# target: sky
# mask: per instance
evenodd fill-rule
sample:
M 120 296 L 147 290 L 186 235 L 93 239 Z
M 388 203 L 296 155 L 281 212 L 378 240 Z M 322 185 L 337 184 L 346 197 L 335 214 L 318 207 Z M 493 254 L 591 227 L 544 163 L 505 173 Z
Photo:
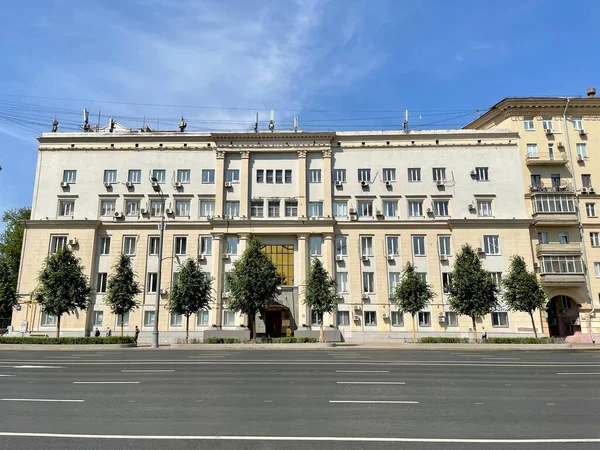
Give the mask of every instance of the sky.
M 95 2 L 62 0 L 30 0 L 3 3 L 0 39 L 0 210 L 31 205 L 37 158 L 37 136 L 51 128 L 54 117 L 59 121 L 59 131 L 75 131 L 82 122 L 82 108 L 90 110 L 90 122 L 105 125 L 110 116 L 127 126 L 174 129 L 183 114 L 190 131 L 251 129 L 255 111 L 259 111 L 260 129 L 267 127 L 269 110 L 274 109 L 277 129 L 292 128 L 293 117 L 298 115 L 301 130 L 401 129 L 405 109 L 409 111 L 409 124 L 412 129 L 459 128 L 507 96 L 585 96 L 587 87 L 600 87 L 598 16 L 600 4 L 597 0 L 560 1 L 552 0 L 507 0 L 500 2 L 461 0 L 110 0 Z

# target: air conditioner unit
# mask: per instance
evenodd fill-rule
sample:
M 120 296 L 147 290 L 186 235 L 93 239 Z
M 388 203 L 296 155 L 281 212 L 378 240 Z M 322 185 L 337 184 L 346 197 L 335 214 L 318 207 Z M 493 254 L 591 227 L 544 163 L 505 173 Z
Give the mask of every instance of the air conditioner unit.
M 363 181 L 360 182 L 360 183 L 362 187 L 366 187 L 368 184 L 368 182 L 363 180 Z
M 199 254 L 201 255 L 198 255 L 198 260 L 205 260 L 206 258 L 207 257 L 203 254 Z
M 222 294 L 222 298 L 229 298 L 230 295 L 229 292 L 223 292 Z
M 228 188 L 232 187 L 232 183 L 230 182 L 225 182 L 224 185 L 227 189 Z
M 471 170 L 470 175 L 472 176 L 476 176 L 476 170 Z
M 60 183 L 60 187 L 62 188 L 66 188 L 69 187 L 69 183 L 64 181 Z
M 208 220 L 212 220 L 213 218 L 213 216 L 209 215 L 207 215 L 206 218 Z
M 557 145 L 559 148 L 563 148 L 564 147 L 564 143 L 561 141 L 560 140 L 557 144 Z
M 68 243 L 69 246 L 74 246 L 78 245 L 78 241 L 75 237 L 74 239 L 69 240 Z
M 230 257 L 230 255 L 226 253 L 225 253 L 223 254 L 222 255 L 222 259 L 229 259 Z
M 353 215 L 357 214 L 357 210 L 353 208 L 350 208 L 349 210 L 349 214 L 352 215 Z
M 369 295 L 365 293 L 363 293 L 361 297 L 363 300 L 368 299 L 369 299 Z
M 342 181 L 335 181 L 335 186 L 341 187 L 343 185 Z
M 430 208 L 427 208 L 427 214 L 432 214 L 433 212 L 434 211 Z
M 588 187 L 588 192 L 591 194 L 595 194 L 595 188 L 591 187 L 589 189 Z
M 358 315 L 354 315 L 353 318 L 354 321 L 360 321 L 361 317 Z
M 120 212 L 115 212 L 114 215 L 115 218 L 119 218 L 122 217 L 122 213 Z
M 577 155 L 577 160 L 581 162 L 582 161 L 584 161 L 584 156 L 582 155 Z
M 393 254 L 388 254 L 387 256 L 387 260 L 389 261 L 393 261 L 395 257 L 394 256 Z
M 437 180 L 436 183 L 437 186 L 442 186 L 444 185 L 444 181 L 442 180 Z
M 161 295 L 165 295 L 167 294 L 167 290 L 165 289 L 161 289 L 160 292 Z
M 337 260 L 335 261 L 343 261 L 343 256 L 341 255 L 336 255 L 335 259 Z
M 354 308 L 355 311 L 360 311 L 362 309 L 360 305 L 355 305 Z
M 144 215 L 147 214 L 148 214 L 148 210 L 144 208 L 140 209 L 140 214 Z
M 553 133 L 553 130 L 550 128 L 546 128 L 545 131 L 546 134 L 549 135 Z
M 181 182 L 175 182 L 174 185 L 175 188 L 181 188 L 183 186 Z
M 350 218 L 351 221 L 357 221 L 358 219 L 359 218 L 355 215 L 351 215 Z
M 445 313 L 441 312 L 439 313 L 438 314 L 438 322 L 443 323 L 447 320 L 446 319 Z
M 362 255 L 361 257 L 362 261 L 368 261 L 369 259 L 370 258 L 366 255 Z
M 469 210 L 475 210 L 475 208 L 474 204 L 469 204 L 468 207 Z
M 127 188 L 131 188 L 133 187 L 133 183 L 129 181 L 128 180 L 125 184 Z
M 392 182 L 388 180 L 388 181 L 385 182 L 385 184 L 387 187 L 391 187 L 392 186 Z
M 383 214 L 381 210 L 376 210 L 376 216 L 383 216 Z
M 586 135 L 587 134 L 585 130 L 584 129 L 580 129 L 579 131 L 579 135 L 582 136 Z
M 448 256 L 443 254 L 441 255 L 440 256 L 440 261 L 446 261 L 448 260 Z
M 151 183 L 152 188 L 153 187 L 154 189 L 154 187 L 158 187 L 159 185 L 159 183 L 154 181 Z
M 477 249 L 477 253 L 481 254 L 485 253 L 483 248 L 479 247 Z
M 389 318 L 388 314 L 385 313 L 382 315 L 383 319 L 388 319 Z
M 107 188 L 111 187 L 111 183 L 109 182 L 104 182 L 104 187 Z
M 581 193 L 583 194 L 588 193 L 588 188 L 586 187 L 582 187 L 581 189 Z
M 174 214 L 173 213 L 173 210 L 171 209 L 167 209 L 169 208 L 165 209 L 165 214 L 170 215 Z

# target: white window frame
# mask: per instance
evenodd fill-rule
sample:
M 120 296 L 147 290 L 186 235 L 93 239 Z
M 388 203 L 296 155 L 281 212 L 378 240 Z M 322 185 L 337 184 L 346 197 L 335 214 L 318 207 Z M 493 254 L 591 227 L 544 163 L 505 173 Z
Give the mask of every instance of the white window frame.
M 346 169 L 334 169 L 333 172 L 333 181 L 336 182 L 346 183 Z
M 96 276 L 96 286 L 95 292 L 98 294 L 104 294 L 106 293 L 108 278 L 108 273 L 104 272 L 99 272 Z
M 156 272 L 148 272 L 147 274 L 146 285 L 146 292 L 149 294 L 156 294 L 157 292 L 158 280 L 158 273 Z
M 110 170 L 104 170 L 104 174 L 103 179 L 104 183 L 115 184 L 117 183 L 117 170 L 113 169 L 108 169 Z
M 548 274 L 584 274 L 582 259 L 580 256 L 542 256 L 539 260 L 541 273 Z
M 148 310 L 149 311 L 144 311 L 144 316 L 143 320 L 144 320 L 143 326 L 146 327 L 153 327 L 156 319 L 155 312 L 156 311 L 152 311 Z
M 383 181 L 386 182 L 395 182 L 396 180 L 396 169 L 394 168 L 384 168 L 382 172 L 383 172 Z
M 591 246 L 594 247 L 600 247 L 600 233 L 598 232 L 590 232 L 590 236 Z
M 358 181 L 361 182 L 366 181 L 364 182 L 370 183 L 371 181 L 371 176 L 370 178 L 371 173 L 371 169 L 365 168 L 360 168 L 362 169 L 358 169 Z
M 239 169 L 227 169 L 226 174 L 226 181 L 231 183 L 238 184 L 240 181 L 240 173 Z
M 391 311 L 390 317 L 391 319 L 391 326 L 394 327 L 404 327 L 404 312 L 402 311 Z
M 371 200 L 358 200 L 357 203 L 357 208 L 358 216 L 363 217 L 373 217 L 373 201 Z
M 250 217 L 257 218 L 264 218 L 264 201 L 260 200 L 258 201 L 251 201 L 250 206 Z
M 348 205 L 347 201 L 334 201 L 333 203 L 333 207 L 334 217 L 347 217 L 348 215 Z
M 365 256 L 372 257 L 373 255 L 373 236 L 361 236 L 360 238 L 361 250 L 361 256 Z
M 200 254 L 207 255 L 211 255 L 212 253 L 212 236 L 200 236 L 200 242 L 199 244 Z
M 575 196 L 548 194 L 539 194 L 532 197 L 532 204 L 534 213 L 575 213 Z
M 501 287 L 502 275 L 503 275 L 502 272 L 494 271 L 493 272 L 489 272 L 491 278 L 495 285 L 499 288 Z
M 446 312 L 445 313 L 445 325 L 448 327 L 458 327 L 459 325 L 458 319 L 458 315 L 456 312 L 448 311 Z
M 283 171 L 282 169 L 278 169 L 276 170 L 275 171 L 275 183 L 278 184 L 283 184 Z
M 269 200 L 268 203 L 268 217 L 271 218 L 276 218 L 281 216 L 280 206 L 281 204 L 280 200 Z
M 205 184 L 215 184 L 215 170 L 213 169 L 202 169 L 202 183 Z
M 140 184 L 141 182 L 141 170 L 137 169 L 130 169 L 132 170 L 128 170 L 128 181 L 132 184 Z
M 538 243 L 541 244 L 547 244 L 549 243 L 548 236 L 548 232 L 544 231 L 545 232 L 538 232 L 537 236 L 538 238 Z
M 113 216 L 116 211 L 116 200 L 101 200 L 100 205 L 100 214 L 102 217 L 106 217 Z
M 293 173 L 292 169 L 285 169 L 284 172 L 284 183 L 288 184 L 293 182 Z
M 189 169 L 178 169 L 177 172 L 177 182 L 181 184 L 189 184 L 191 179 L 191 170 Z
M 527 131 L 533 131 L 535 130 L 534 119 L 533 117 L 524 117 L 524 130 Z
M 573 129 L 576 131 L 584 130 L 582 118 L 580 117 L 573 117 L 572 119 L 573 125 Z
M 347 236 L 336 236 L 335 239 L 335 252 L 336 256 L 347 256 Z
M 240 201 L 235 200 L 237 201 L 226 201 L 225 204 L 225 214 L 226 216 L 235 217 L 239 217 L 240 215 Z
M 59 216 L 62 217 L 74 217 L 75 201 L 73 200 L 60 200 L 59 203 Z
M 63 171 L 63 182 L 64 182 L 71 184 L 76 184 L 77 178 L 77 170 L 69 169 Z
M 321 183 L 321 169 L 309 169 L 308 173 L 309 175 L 309 183 Z
M 384 200 L 383 203 L 383 211 L 384 217 L 398 217 L 398 201 L 396 200 Z
M 423 217 L 423 200 L 409 200 L 408 203 L 408 209 L 409 217 Z
M 348 272 L 336 272 L 336 292 L 339 293 L 348 293 Z
M 400 282 L 401 280 L 401 272 L 388 272 L 388 280 L 389 296 L 391 297 L 394 295 L 396 287 Z
M 140 200 L 126 200 L 125 203 L 125 210 L 126 216 L 132 217 L 136 217 L 139 216 L 140 212 Z
M 594 264 L 595 274 L 596 278 L 600 278 L 600 262 L 594 262 Z
M 362 273 L 362 292 L 368 294 L 375 294 L 375 272 L 366 271 Z
M 187 255 L 188 244 L 188 240 L 187 236 L 175 236 L 174 239 L 174 254 L 177 256 L 183 256 Z
M 449 200 L 434 200 L 433 204 L 434 206 L 434 214 L 437 216 L 444 217 L 448 217 L 449 215 Z
M 298 215 L 298 202 L 296 201 L 290 201 L 286 200 L 285 203 L 285 217 L 297 217 Z
M 176 217 L 190 217 L 191 201 L 189 200 L 176 200 L 175 203 L 175 213 Z
M 99 249 L 98 251 L 100 256 L 106 256 L 110 255 L 111 237 L 109 236 L 100 236 L 98 240 L 98 245 Z
M 159 254 L 160 238 L 159 236 L 149 236 L 148 239 L 148 255 L 151 256 L 158 256 Z
M 309 217 L 323 217 L 323 204 L 322 200 L 317 202 L 309 202 L 308 205 L 308 209 Z
M 500 242 L 499 235 L 483 235 L 484 251 L 486 255 L 491 255 L 495 256 L 501 254 L 500 247 Z
M 183 327 L 183 318 L 182 314 L 180 314 L 170 313 L 169 324 L 169 326 L 175 328 L 179 328 Z
M 408 181 L 411 182 L 421 182 L 421 168 L 408 168 Z
M 413 235 L 411 238 L 413 250 L 413 256 L 417 256 L 422 257 L 426 256 L 426 247 L 425 236 L 423 235 Z
M 348 311 L 337 311 L 337 322 L 338 326 L 350 326 L 350 312 Z M 341 320 L 341 318 L 342 317 L 345 319 Z
M 158 183 L 161 184 L 165 184 L 166 182 L 166 170 L 164 169 L 153 169 L 152 174 L 152 178 L 156 178 Z
M 128 256 L 135 256 L 136 254 L 137 238 L 136 236 L 124 236 L 123 239 L 123 254 L 127 255 Z
M 478 217 L 493 217 L 493 207 L 492 200 L 477 200 L 477 211 Z
M 418 326 L 421 327 L 431 327 L 431 312 L 427 311 L 420 311 L 418 314 Z
M 476 177 L 477 181 L 489 181 L 489 168 L 487 167 L 476 167 L 475 169 L 476 173 Z
M 129 312 L 128 312 L 124 314 L 122 319 L 123 321 L 123 326 L 124 328 L 129 326 L 129 322 L 130 318 L 129 316 Z M 121 326 L 121 316 L 119 315 L 116 316 L 116 322 L 115 320 L 116 325 L 115 328 L 120 328 Z
M 238 255 L 239 237 L 237 236 L 227 236 L 226 239 L 226 253 L 230 255 Z
M 451 236 L 449 235 L 439 235 L 438 238 L 438 243 L 439 255 L 444 256 L 451 256 L 452 253 L 451 248 Z
M 68 236 L 66 235 L 51 235 L 50 242 L 50 252 L 51 254 L 55 254 L 59 249 L 62 249 L 66 247 L 68 242 Z
M 367 326 L 371 326 L 376 327 L 377 325 L 377 312 L 375 311 L 364 311 L 364 321 L 365 319 L 364 325 Z
M 543 125 L 543 129 L 546 130 L 548 129 L 553 131 L 554 130 L 553 123 L 553 118 L 551 117 L 543 117 L 542 120 Z
M 589 218 L 596 217 L 596 214 L 595 203 L 586 203 L 586 209 L 587 217 Z
M 200 205 L 200 216 L 203 217 L 214 216 L 215 208 L 215 201 L 213 200 L 201 200 Z
M 587 145 L 584 143 L 577 143 L 576 146 L 577 156 L 586 158 L 588 157 L 587 150 Z
M 55 316 L 50 315 L 42 311 L 41 313 L 40 322 L 40 326 L 43 327 L 55 327 L 57 324 L 57 317 Z
M 564 245 L 569 243 L 569 233 L 567 232 L 558 232 L 558 234 L 559 244 L 560 244 Z
M 313 257 L 318 257 L 322 256 L 323 237 L 321 236 L 310 236 L 309 242 L 310 252 L 310 256 Z
M 207 310 L 200 310 L 196 315 L 196 325 L 204 327 L 205 326 L 209 326 L 210 322 L 210 318 L 209 311 Z
M 150 203 L 150 212 L 152 217 L 159 217 L 163 216 L 164 212 L 164 201 L 162 200 L 151 200 Z
M 533 143 L 529 143 L 527 144 L 526 145 L 527 153 L 527 157 L 530 158 L 537 158 L 538 156 L 537 144 Z
M 492 327 L 497 328 L 507 328 L 509 327 L 509 323 L 508 312 L 501 311 L 491 312 L 491 319 Z
M 446 181 L 446 168 L 444 167 L 437 167 L 432 169 L 433 181 L 437 182 L 438 181 Z
M 387 235 L 386 238 L 386 247 L 387 255 L 392 256 L 400 256 L 400 247 L 399 249 L 400 241 L 400 236 L 396 235 Z
M 236 313 L 233 311 L 224 308 L 223 313 L 223 326 L 226 327 L 232 327 L 236 326 Z

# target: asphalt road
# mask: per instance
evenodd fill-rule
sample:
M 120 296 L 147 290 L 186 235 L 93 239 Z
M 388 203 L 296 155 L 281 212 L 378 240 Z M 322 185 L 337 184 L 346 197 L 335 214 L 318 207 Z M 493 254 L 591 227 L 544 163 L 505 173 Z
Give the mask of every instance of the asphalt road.
M 193 351 L 137 349 L 118 351 L 62 351 L 32 352 L 0 351 L 0 441 L 5 449 L 114 449 L 129 448 L 158 449 L 347 449 L 505 449 L 600 449 L 597 419 L 600 415 L 600 352 L 446 351 L 371 350 L 359 348 L 335 348 L 324 350 L 219 350 Z

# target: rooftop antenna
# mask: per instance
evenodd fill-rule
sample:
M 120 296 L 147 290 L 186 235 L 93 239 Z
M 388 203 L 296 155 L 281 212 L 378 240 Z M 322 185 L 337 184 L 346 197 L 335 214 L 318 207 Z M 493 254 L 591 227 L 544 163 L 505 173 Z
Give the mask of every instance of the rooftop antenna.
M 403 123 L 403 127 L 404 131 L 408 131 L 408 125 L 409 115 L 408 110 L 405 110 L 405 119 Z
M 109 132 L 113 133 L 112 132 L 114 131 L 115 125 L 114 119 L 111 117 L 109 121 Z
M 89 112 L 88 110 L 84 108 L 83 112 L 84 124 L 83 128 L 84 132 L 88 132 L 90 131 L 89 118 Z
M 269 129 L 272 133 L 274 131 L 275 127 L 275 111 L 273 110 L 270 111 L 270 116 Z
M 299 119 L 296 115 L 296 117 L 294 117 L 294 131 L 297 132 L 299 127 Z
M 181 121 L 178 126 L 181 132 L 185 132 L 184 131 L 187 126 L 187 123 L 185 121 L 183 115 L 181 118 Z
M 101 117 L 101 110 L 99 110 L 98 116 L 97 131 L 98 131 L 100 127 Z
M 59 125 L 59 121 L 58 123 L 57 119 L 54 119 L 52 123 L 52 132 L 57 132 L 58 127 Z
M 254 124 L 253 128 L 254 132 L 257 132 L 258 130 L 258 124 L 259 116 L 258 112 L 255 112 L 254 120 Z

